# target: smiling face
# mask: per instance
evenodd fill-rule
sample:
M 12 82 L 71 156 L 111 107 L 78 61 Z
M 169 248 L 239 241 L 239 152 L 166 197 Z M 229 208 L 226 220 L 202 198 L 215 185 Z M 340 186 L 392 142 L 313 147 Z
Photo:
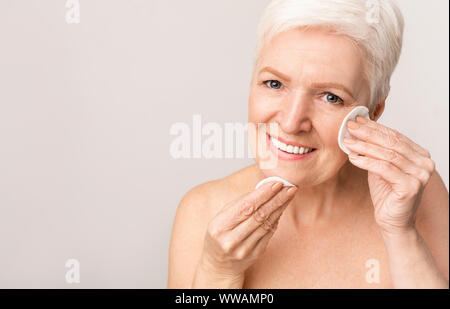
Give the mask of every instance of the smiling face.
M 279 161 L 274 169 L 261 169 L 266 177 L 279 176 L 299 186 L 310 186 L 319 184 L 328 180 L 337 174 L 347 160 L 346 154 L 338 147 L 338 135 L 341 124 L 346 115 L 358 105 L 369 106 L 369 89 L 363 77 L 364 61 L 360 50 L 348 37 L 336 35 L 319 28 L 305 30 L 297 28 L 279 34 L 263 47 L 254 71 L 251 86 L 249 102 L 249 122 L 257 124 L 267 124 L 268 137 L 274 136 L 279 140 L 269 144 L 270 154 Z M 315 149 L 307 154 L 296 154 L 302 147 Z M 279 124 L 278 134 L 271 132 L 270 123 Z M 256 153 L 256 161 L 260 164 L 260 155 Z

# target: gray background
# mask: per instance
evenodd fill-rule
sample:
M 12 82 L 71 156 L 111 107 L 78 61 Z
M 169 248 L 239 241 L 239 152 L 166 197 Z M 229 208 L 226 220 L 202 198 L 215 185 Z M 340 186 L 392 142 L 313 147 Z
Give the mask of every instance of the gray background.
M 172 160 L 169 154 L 170 126 L 176 122 L 192 123 L 192 114 L 201 114 L 204 122 L 246 122 L 248 93 L 257 22 L 268 0 L 81 0 L 81 24 L 66 24 L 65 0 L 0 0 L 0 288 L 166 288 L 168 249 L 172 224 L 178 202 L 189 189 L 201 183 L 225 176 L 252 163 L 248 160 Z M 417 1 L 401 0 L 399 4 L 407 20 L 403 55 L 392 81 L 392 91 L 382 123 L 400 131 L 430 151 L 448 187 L 448 115 L 449 111 L 448 66 L 448 0 Z M 79 259 L 81 268 L 81 284 L 65 283 L 65 261 L 71 258 Z

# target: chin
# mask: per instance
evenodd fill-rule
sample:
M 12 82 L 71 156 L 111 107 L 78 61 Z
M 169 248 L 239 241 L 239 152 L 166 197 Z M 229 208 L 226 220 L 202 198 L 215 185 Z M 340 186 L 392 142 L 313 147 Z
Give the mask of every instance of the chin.
M 307 175 L 300 171 L 296 171 L 291 168 L 290 169 L 277 167 L 273 169 L 260 169 L 265 178 L 274 177 L 279 177 L 295 185 L 300 188 L 312 186 L 316 184 L 311 180 L 316 178 Z
M 284 161 L 279 161 L 275 168 L 267 169 L 263 169 L 259 163 L 260 169 L 265 178 L 274 177 L 274 176 L 282 178 L 295 185 L 300 188 L 312 187 L 323 183 L 336 176 L 344 165 L 347 159 L 343 158 L 343 160 L 335 161 L 329 160 L 330 164 L 321 164 L 322 168 L 319 170 L 298 166 L 291 162 L 283 165 Z

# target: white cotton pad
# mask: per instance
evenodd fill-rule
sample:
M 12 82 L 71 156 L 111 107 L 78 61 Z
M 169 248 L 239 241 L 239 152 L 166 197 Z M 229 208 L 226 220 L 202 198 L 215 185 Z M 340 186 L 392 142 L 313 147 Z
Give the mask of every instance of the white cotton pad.
M 296 186 L 287 181 L 279 177 L 270 177 L 268 178 L 267 178 L 258 183 L 255 189 L 257 189 L 266 183 L 271 182 L 279 182 L 283 183 L 283 186 L 286 187 L 294 187 Z
M 369 110 L 368 108 L 363 106 L 359 106 L 351 111 L 344 119 L 339 132 L 338 141 L 340 148 L 348 155 L 352 152 L 346 148 L 343 142 L 345 138 L 350 138 L 354 137 L 348 132 L 347 126 L 347 122 L 351 120 L 351 121 L 355 121 L 358 116 L 368 119 L 370 119 Z

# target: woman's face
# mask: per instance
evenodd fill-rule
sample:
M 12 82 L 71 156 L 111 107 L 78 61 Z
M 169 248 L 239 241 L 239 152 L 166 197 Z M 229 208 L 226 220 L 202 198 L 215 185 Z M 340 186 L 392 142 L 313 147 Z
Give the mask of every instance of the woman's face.
M 307 155 L 291 154 L 277 148 L 269 141 L 270 157 L 278 162 L 274 168 L 262 170 L 266 177 L 279 176 L 301 187 L 312 186 L 323 182 L 335 176 L 347 160 L 347 155 L 338 147 L 338 134 L 342 121 L 351 110 L 360 105 L 368 106 L 369 90 L 363 78 L 363 58 L 359 50 L 349 38 L 332 34 L 318 28 L 307 30 L 295 29 L 284 32 L 274 37 L 270 43 L 263 47 L 254 71 L 251 86 L 249 102 L 249 123 L 266 124 L 267 130 L 267 139 L 274 135 L 280 141 L 294 146 L 285 149 L 292 152 L 297 150 L 294 145 L 316 149 Z M 261 168 L 261 156 L 258 152 L 255 159 Z M 269 125 L 274 123 L 278 125 L 278 133 Z M 279 148 L 285 147 L 275 141 Z

